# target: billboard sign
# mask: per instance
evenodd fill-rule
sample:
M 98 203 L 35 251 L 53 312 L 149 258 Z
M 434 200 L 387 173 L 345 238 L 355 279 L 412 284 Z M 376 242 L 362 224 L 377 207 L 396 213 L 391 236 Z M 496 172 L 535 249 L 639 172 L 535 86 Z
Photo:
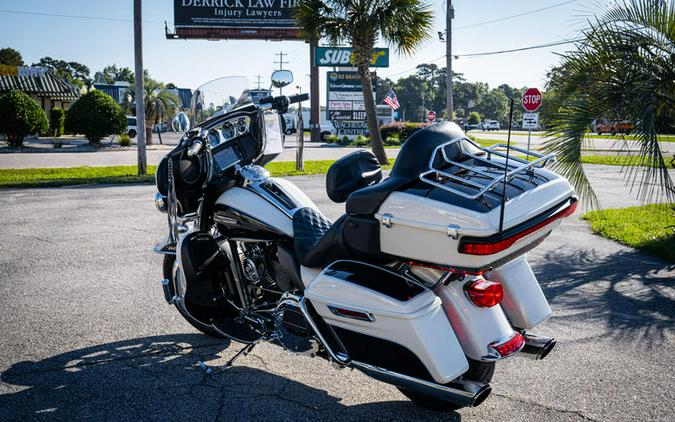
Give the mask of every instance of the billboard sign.
M 351 47 L 317 47 L 315 56 L 316 66 L 333 67 L 353 67 L 354 63 L 352 51 Z M 373 67 L 389 67 L 389 48 L 374 48 L 370 66 Z
M 174 0 L 174 25 L 176 29 L 176 38 L 236 38 L 259 39 L 282 38 L 298 38 L 298 29 L 293 16 L 295 7 L 299 4 L 299 0 Z
M 364 135 L 367 131 L 365 104 L 360 77 L 357 72 L 349 71 L 343 71 L 339 72 L 327 72 L 327 118 L 335 123 L 339 136 L 351 136 Z M 373 72 L 372 76 L 373 90 L 373 96 L 375 99 L 377 78 Z

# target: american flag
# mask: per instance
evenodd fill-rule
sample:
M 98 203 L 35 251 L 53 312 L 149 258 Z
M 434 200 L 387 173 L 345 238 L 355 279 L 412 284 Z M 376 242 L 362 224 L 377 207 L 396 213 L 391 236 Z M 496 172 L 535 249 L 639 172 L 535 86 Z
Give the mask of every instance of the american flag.
M 396 95 L 393 90 L 390 90 L 387 94 L 383 100 L 384 103 L 388 105 L 394 110 L 398 109 L 400 106 Z

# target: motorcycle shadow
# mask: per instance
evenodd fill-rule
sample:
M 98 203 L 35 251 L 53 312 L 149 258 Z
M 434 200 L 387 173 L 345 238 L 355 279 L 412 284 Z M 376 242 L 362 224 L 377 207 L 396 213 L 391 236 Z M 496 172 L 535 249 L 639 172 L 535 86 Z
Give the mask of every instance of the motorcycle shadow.
M 181 334 L 148 337 L 109 343 L 67 352 L 38 361 L 25 361 L 16 363 L 0 375 L 0 420 L 167 420 L 306 420 L 310 419 L 333 420 L 338 419 L 399 420 L 424 419 L 462 420 L 459 414 L 427 411 L 406 400 L 379 402 L 344 406 L 340 400 L 324 391 L 267 371 L 246 366 L 245 357 L 225 372 L 208 375 L 196 367 L 196 362 L 217 359 L 229 343 L 198 334 Z

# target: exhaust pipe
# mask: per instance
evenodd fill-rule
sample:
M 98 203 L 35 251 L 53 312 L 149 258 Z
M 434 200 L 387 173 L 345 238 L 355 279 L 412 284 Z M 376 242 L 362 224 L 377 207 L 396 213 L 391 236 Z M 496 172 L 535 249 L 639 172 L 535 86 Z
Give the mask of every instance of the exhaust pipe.
M 542 360 L 552 351 L 556 344 L 556 340 L 552 338 L 542 336 L 538 336 L 534 334 L 524 333 L 523 336 L 525 340 L 525 345 L 521 351 L 531 357 L 538 360 Z
M 479 405 L 487 399 L 491 392 L 491 387 L 487 384 L 466 380 L 458 379 L 446 385 L 439 384 L 419 379 L 384 369 L 379 367 L 356 361 L 352 361 L 351 365 L 371 377 L 386 383 L 409 390 L 421 393 L 465 407 L 474 407 Z

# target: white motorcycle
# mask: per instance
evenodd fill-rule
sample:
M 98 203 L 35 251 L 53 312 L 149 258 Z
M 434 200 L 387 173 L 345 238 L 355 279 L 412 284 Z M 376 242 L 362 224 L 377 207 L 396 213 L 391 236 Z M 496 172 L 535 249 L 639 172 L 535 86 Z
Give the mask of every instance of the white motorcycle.
M 373 378 L 393 385 L 414 402 L 434 409 L 454 409 L 481 404 L 488 396 L 495 363 L 520 352 L 542 360 L 552 349 L 556 341 L 529 332 L 549 318 L 552 312 L 524 254 L 542 242 L 576 208 L 577 200 L 568 181 L 545 168 L 555 157 L 503 146 L 484 148 L 475 144 L 453 123 L 439 123 L 414 133 L 401 149 L 389 176 L 385 178 L 375 156 L 361 149 L 336 161 L 327 172 L 327 194 L 334 202 L 346 202 L 346 213 L 335 222 L 329 221 L 305 193 L 288 180 L 271 177 L 263 167 L 284 150 L 283 114 L 291 103 L 306 100 L 307 96 L 250 99 L 245 78 L 222 78 L 202 86 L 193 94 L 191 116 L 199 125 L 183 135 L 177 148 L 165 157 L 158 168 L 156 206 L 168 214 L 169 234 L 154 250 L 164 256 L 164 297 L 197 329 L 212 336 L 232 339 L 247 345 L 220 369 L 224 369 L 262 340 L 277 343 L 289 351 L 325 358 L 342 367 L 357 368 Z M 289 71 L 277 71 L 273 76 L 273 87 L 287 86 L 293 79 Z

